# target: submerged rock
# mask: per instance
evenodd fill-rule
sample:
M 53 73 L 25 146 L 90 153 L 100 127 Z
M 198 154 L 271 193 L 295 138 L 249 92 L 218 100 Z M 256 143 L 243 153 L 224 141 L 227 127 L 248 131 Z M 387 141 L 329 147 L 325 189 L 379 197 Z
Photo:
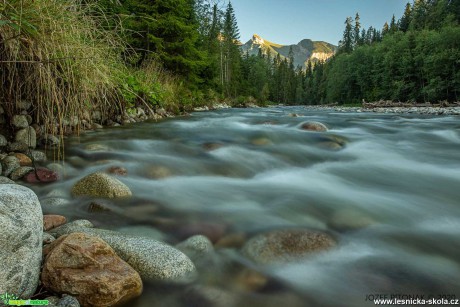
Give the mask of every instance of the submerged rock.
M 283 230 L 276 230 L 260 234 L 252 238 L 243 246 L 242 253 L 253 261 L 263 264 L 269 264 L 296 261 L 298 259 L 313 253 L 328 250 L 336 245 L 336 241 L 329 235 L 325 233 L 304 229 L 287 229 Z
M 120 198 L 132 196 L 132 193 L 128 187 L 123 183 L 117 179 L 108 175 L 104 173 L 94 173 L 83 178 L 74 185 L 71 192 L 73 196 L 85 196 L 107 198 Z
M 42 255 L 43 216 L 40 204 L 36 195 L 29 189 L 20 185 L 2 184 L 0 188 L 0 288 L 0 293 L 9 293 L 14 294 L 21 298 L 30 298 L 34 293 L 38 285 Z
M 304 130 L 320 132 L 324 132 L 328 131 L 328 130 L 327 126 L 319 122 L 305 122 L 300 125 L 300 129 Z
M 211 255 L 214 251 L 213 245 L 211 241 L 206 237 L 202 235 L 198 235 L 191 237 L 184 241 L 176 245 L 176 248 L 183 252 L 195 262 L 200 261 Z
M 113 306 L 127 301 L 138 296 L 142 293 L 142 282 L 138 273 L 118 256 L 108 244 L 99 238 L 80 233 L 74 233 L 59 238 L 44 249 L 45 259 L 42 275 L 42 282 L 47 289 L 57 293 L 72 293 L 78 300 L 82 306 Z
M 150 238 L 133 236 L 114 231 L 90 228 L 93 225 L 88 221 L 80 220 L 59 227 L 50 231 L 52 235 L 60 236 L 76 232 L 83 233 L 100 238 L 106 242 L 115 250 L 117 254 L 137 271 L 145 281 L 190 281 L 195 277 L 196 269 L 192 261 L 184 254 L 180 251 L 166 244 Z

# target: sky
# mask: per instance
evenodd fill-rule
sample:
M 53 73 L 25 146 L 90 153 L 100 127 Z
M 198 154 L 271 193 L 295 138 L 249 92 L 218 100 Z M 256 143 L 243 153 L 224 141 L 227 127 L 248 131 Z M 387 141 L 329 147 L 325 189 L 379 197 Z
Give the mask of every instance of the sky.
M 358 11 L 360 15 L 362 25 L 367 29 L 370 25 L 381 29 L 386 21 L 390 22 L 393 13 L 397 19 L 402 16 L 405 5 L 410 0 L 231 0 L 235 11 L 240 33 L 240 41 L 247 42 L 254 34 L 258 34 L 263 38 L 272 42 L 285 45 L 296 44 L 302 40 L 308 38 L 314 40 L 325 41 L 337 45 L 343 34 L 346 16 L 354 16 Z

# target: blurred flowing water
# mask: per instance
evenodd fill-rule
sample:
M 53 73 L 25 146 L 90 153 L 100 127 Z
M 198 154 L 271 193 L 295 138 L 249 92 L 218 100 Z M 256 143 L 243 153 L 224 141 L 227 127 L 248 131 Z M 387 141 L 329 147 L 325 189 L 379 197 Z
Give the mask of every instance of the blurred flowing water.
M 458 117 L 436 117 L 312 111 L 298 106 L 261 109 L 235 109 L 196 113 L 191 116 L 90 132 L 66 142 L 66 179 L 53 185 L 34 188 L 43 200 L 51 190 L 57 190 L 70 199 L 70 187 L 85 175 L 120 165 L 128 170 L 128 175 L 120 178 L 133 192 L 134 198 L 104 203 L 112 211 L 88 212 L 89 199 L 77 199 L 64 206 L 43 205 L 45 213 L 65 214 L 71 220 L 79 218 L 89 219 L 99 227 L 133 232 L 153 236 L 174 245 L 194 233 L 204 232 L 214 240 L 228 234 L 244 234 L 248 237 L 269 229 L 300 227 L 323 230 L 333 234 L 338 240 L 338 247 L 294 263 L 272 266 L 257 266 L 241 256 L 238 248 L 217 248 L 213 261 L 200 270 L 200 276 L 193 285 L 146 284 L 143 296 L 128 306 L 374 306 L 365 297 L 370 294 L 395 295 L 460 295 L 460 122 Z M 245 267 L 268 277 L 268 284 L 254 292 L 246 288 L 247 281 L 234 276 Z M 319 121 L 331 128 L 328 132 L 322 133 L 300 130 L 299 125 L 307 121 Z

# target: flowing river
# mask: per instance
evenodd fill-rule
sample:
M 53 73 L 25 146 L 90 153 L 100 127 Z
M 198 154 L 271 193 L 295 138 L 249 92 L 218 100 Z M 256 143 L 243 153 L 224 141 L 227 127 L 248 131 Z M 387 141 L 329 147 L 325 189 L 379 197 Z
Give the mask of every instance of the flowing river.
M 215 244 L 215 252 L 199 270 L 199 275 L 193 284 L 145 284 L 143 295 L 129 306 L 373 306 L 373 298 L 404 298 L 408 296 L 441 299 L 460 298 L 460 119 L 453 116 L 392 115 L 368 113 L 340 113 L 332 111 L 313 111 L 300 107 L 274 107 L 263 109 L 234 109 L 195 113 L 190 116 L 89 132 L 66 142 L 65 179 L 55 184 L 34 188 L 42 200 L 58 190 L 70 202 L 64 205 L 43 204 L 44 212 L 65 215 L 69 220 L 88 219 L 99 227 L 154 237 L 173 245 L 197 233 L 206 234 Z M 314 229 L 330 234 L 337 240 L 337 245 L 331 249 L 294 261 L 269 265 L 256 264 L 244 257 L 240 248 L 246 239 L 268 230 L 294 228 Z M 89 209 L 91 200 L 72 199 L 69 192 L 73 184 L 84 176 L 97 171 L 106 171 L 111 165 L 127 168 L 128 175 L 118 178 L 132 189 L 134 196 L 129 199 L 103 202 L 103 210 Z M 300 129 L 300 124 L 309 121 L 319 121 L 331 129 L 327 132 L 313 132 Z

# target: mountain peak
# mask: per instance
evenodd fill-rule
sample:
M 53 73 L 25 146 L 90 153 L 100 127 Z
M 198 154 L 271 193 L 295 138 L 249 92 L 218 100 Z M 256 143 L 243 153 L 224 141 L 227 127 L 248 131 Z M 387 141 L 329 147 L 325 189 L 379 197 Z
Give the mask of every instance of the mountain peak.
M 263 45 L 265 42 L 265 40 L 257 34 L 254 34 L 252 38 L 253 43 L 259 45 Z
M 272 57 L 279 54 L 282 59 L 287 58 L 289 55 L 291 48 L 294 54 L 294 66 L 300 66 L 305 69 L 307 65 L 308 61 L 316 62 L 321 61 L 325 61 L 335 54 L 337 47 L 328 43 L 320 41 L 314 41 L 310 39 L 303 39 L 298 44 L 288 45 L 282 45 L 271 42 L 263 38 L 257 34 L 253 34 L 252 38 L 248 42 L 241 46 L 242 51 L 250 54 L 251 55 L 257 55 L 261 51 L 265 54 L 270 53 Z

